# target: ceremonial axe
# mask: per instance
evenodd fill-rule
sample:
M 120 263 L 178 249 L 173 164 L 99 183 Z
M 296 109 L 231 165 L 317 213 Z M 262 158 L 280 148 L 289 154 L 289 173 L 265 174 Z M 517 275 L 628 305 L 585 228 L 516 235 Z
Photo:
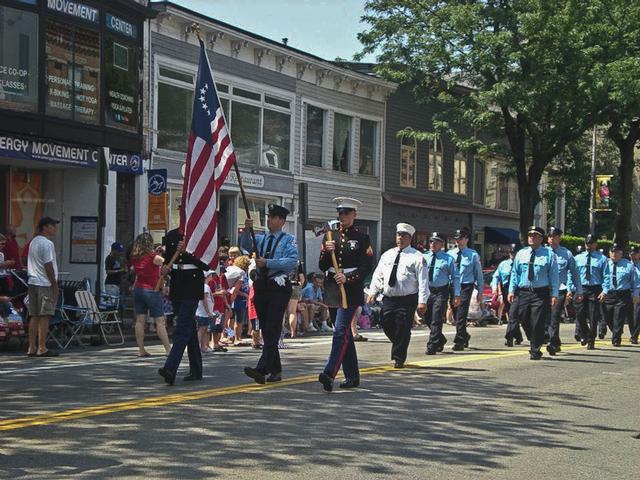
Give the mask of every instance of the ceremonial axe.
M 317 237 L 325 233 L 327 241 L 333 241 L 333 231 L 337 230 L 340 224 L 339 220 L 330 220 L 324 225 L 318 229 L 313 229 Z M 346 293 L 344 285 L 340 284 L 338 286 L 340 291 L 341 297 L 341 305 L 344 309 L 348 308 Z M 342 271 L 338 265 L 334 249 L 330 254 L 333 266 L 336 273 L 342 273 Z

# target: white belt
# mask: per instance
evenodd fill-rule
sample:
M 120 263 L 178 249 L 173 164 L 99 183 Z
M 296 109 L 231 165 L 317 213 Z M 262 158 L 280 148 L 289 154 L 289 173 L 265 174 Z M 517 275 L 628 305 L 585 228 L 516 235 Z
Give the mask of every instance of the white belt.
M 173 264 L 172 267 L 173 270 L 188 270 L 199 269 L 199 267 L 195 265 L 189 264 Z
M 354 268 L 346 268 L 342 269 L 342 273 L 345 274 L 353 272 L 359 269 L 356 267 L 352 267 Z M 335 269 L 332 267 L 330 267 L 328 271 L 332 273 L 336 273 Z

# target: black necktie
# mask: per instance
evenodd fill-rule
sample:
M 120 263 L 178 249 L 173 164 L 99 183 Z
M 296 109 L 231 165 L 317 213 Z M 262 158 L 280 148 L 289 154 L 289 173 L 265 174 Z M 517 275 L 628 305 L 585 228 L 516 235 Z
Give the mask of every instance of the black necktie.
M 613 268 L 612 283 L 614 288 L 617 289 L 617 283 L 618 285 L 617 278 L 617 262 L 614 262 Z
M 534 268 L 535 254 L 535 250 L 532 249 L 529 262 L 528 271 L 528 278 L 529 282 L 533 282 L 534 276 Z
M 436 253 L 433 253 L 429 268 L 429 272 L 428 277 L 430 283 L 434 282 L 433 281 L 434 274 L 434 270 L 436 258 Z
M 268 243 L 267 241 L 266 252 L 264 249 L 263 252 L 264 253 L 263 258 L 269 259 L 271 255 L 271 250 L 273 243 L 274 237 L 271 233 L 268 237 Z M 261 277 L 265 278 L 266 280 L 268 277 L 268 269 L 266 266 L 261 269 Z
M 586 275 L 587 282 L 590 282 L 591 280 L 591 252 L 589 252 L 587 253 L 586 272 L 585 271 Z
M 399 250 L 394 262 L 390 277 L 389 276 L 388 284 L 390 287 L 394 287 L 396 285 L 397 281 L 397 274 L 398 266 L 401 254 L 401 250 Z
M 460 268 L 462 255 L 462 251 L 460 249 L 457 255 L 456 261 L 456 265 L 459 271 Z

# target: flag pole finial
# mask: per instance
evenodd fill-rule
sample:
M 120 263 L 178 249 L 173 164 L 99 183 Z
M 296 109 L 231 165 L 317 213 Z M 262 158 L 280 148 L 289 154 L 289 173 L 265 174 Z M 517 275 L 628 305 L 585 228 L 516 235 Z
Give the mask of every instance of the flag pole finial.
M 202 41 L 201 32 L 201 27 L 199 23 L 195 22 L 186 27 L 186 32 L 189 33 L 195 33 L 199 41 Z

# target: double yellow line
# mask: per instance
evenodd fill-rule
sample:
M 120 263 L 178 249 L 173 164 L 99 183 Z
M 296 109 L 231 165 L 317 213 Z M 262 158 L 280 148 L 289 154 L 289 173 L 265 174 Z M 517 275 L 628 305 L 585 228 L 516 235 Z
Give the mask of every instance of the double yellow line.
M 173 394 L 139 399 L 122 402 L 83 407 L 56 412 L 19 418 L 0 420 L 0 431 L 14 430 L 34 426 L 45 425 L 133 410 L 157 407 L 203 399 L 243 393 L 250 393 L 270 389 L 315 382 L 317 381 L 317 374 L 294 377 L 277 383 L 263 385 L 251 384 L 192 391 L 184 393 Z M 446 355 L 407 364 L 407 369 L 425 367 L 431 367 L 471 362 L 475 361 L 528 355 L 528 351 L 522 350 L 509 350 L 499 352 L 485 353 L 472 353 L 459 355 Z M 360 369 L 361 375 L 372 375 L 384 373 L 391 371 L 401 372 L 388 364 Z M 563 346 L 563 351 L 584 348 L 579 345 Z M 607 342 L 600 342 L 603 346 Z

